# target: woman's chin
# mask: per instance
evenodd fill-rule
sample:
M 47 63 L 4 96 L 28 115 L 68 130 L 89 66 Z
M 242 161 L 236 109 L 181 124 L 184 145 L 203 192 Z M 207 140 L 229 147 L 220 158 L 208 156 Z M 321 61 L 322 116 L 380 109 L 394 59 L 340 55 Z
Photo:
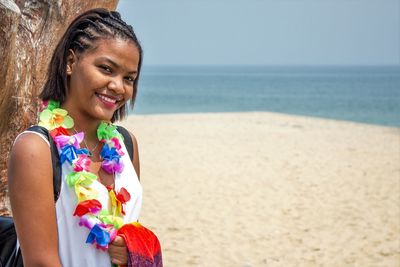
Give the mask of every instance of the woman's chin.
M 98 120 L 105 121 L 111 121 L 111 120 L 114 115 L 115 111 L 114 112 L 110 111 L 109 110 L 105 112 L 104 110 L 99 110 L 94 113 L 96 114 L 93 114 L 93 118 Z

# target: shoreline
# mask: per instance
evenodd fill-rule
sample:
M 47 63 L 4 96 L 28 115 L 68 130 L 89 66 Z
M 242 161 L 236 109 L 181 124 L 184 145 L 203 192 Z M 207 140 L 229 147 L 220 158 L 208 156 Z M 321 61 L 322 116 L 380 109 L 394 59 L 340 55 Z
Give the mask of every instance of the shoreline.
M 122 124 L 134 133 L 138 140 L 141 165 L 141 180 L 144 190 L 144 199 L 140 221 L 158 234 L 163 250 L 165 266 L 234 266 L 393 266 L 400 261 L 400 128 L 266 112 L 242 112 L 238 113 L 214 113 L 138 115 L 131 115 Z
M 372 123 L 342 119 L 335 118 L 331 118 L 315 116 L 298 114 L 267 111 L 235 111 L 229 112 L 225 111 L 217 112 L 211 111 L 209 112 L 195 112 L 163 113 L 149 113 L 135 114 L 137 113 L 130 114 L 126 117 L 128 118 L 132 116 L 135 117 L 135 116 L 139 117 L 144 116 L 177 116 L 184 115 L 182 116 L 189 115 L 207 115 L 230 114 L 265 114 L 274 115 L 291 116 L 299 118 L 309 118 L 319 120 L 324 120 L 337 122 L 352 123 L 366 125 L 374 126 L 391 128 L 400 129 L 400 125 L 389 125 L 376 123 Z

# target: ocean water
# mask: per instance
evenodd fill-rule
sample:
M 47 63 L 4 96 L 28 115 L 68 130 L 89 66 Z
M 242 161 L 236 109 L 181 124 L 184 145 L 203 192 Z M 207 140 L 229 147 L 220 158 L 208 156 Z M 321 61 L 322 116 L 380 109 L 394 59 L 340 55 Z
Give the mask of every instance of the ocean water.
M 382 125 L 400 127 L 400 67 L 383 66 L 353 67 L 308 67 L 294 66 L 290 67 L 244 66 L 147 66 L 143 68 L 135 107 L 132 113 L 140 114 L 219 112 L 268 111 L 343 120 Z

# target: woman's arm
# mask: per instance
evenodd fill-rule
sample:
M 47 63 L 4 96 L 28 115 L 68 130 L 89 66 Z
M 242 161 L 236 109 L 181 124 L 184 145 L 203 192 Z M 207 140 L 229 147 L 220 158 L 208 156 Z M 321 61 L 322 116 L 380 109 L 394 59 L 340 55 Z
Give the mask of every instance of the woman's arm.
M 16 141 L 11 151 L 8 172 L 8 183 L 10 200 L 18 239 L 20 243 L 24 264 L 24 266 L 61 266 L 58 254 L 58 239 L 53 188 L 51 155 L 49 147 L 43 139 L 35 134 L 22 134 Z

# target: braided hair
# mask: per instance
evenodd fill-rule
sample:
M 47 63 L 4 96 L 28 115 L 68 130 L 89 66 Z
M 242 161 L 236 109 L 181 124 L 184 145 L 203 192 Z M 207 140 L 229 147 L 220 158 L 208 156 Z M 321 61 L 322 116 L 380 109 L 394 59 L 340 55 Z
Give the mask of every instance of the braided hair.
M 134 32 L 132 27 L 122 20 L 118 12 L 99 8 L 90 10 L 77 17 L 70 25 L 56 47 L 49 65 L 46 81 L 42 91 L 39 96 L 43 100 L 48 100 L 52 99 L 63 103 L 65 99 L 68 90 L 66 69 L 67 67 L 67 58 L 70 49 L 79 54 L 95 47 L 95 42 L 101 39 L 112 38 L 119 38 L 123 40 L 128 40 L 132 41 L 139 51 L 139 60 L 137 76 L 133 84 L 133 94 L 130 103 L 130 107 L 133 108 L 136 96 L 142 61 L 142 48 Z M 124 118 L 126 114 L 126 104 L 114 112 L 111 122 Z

